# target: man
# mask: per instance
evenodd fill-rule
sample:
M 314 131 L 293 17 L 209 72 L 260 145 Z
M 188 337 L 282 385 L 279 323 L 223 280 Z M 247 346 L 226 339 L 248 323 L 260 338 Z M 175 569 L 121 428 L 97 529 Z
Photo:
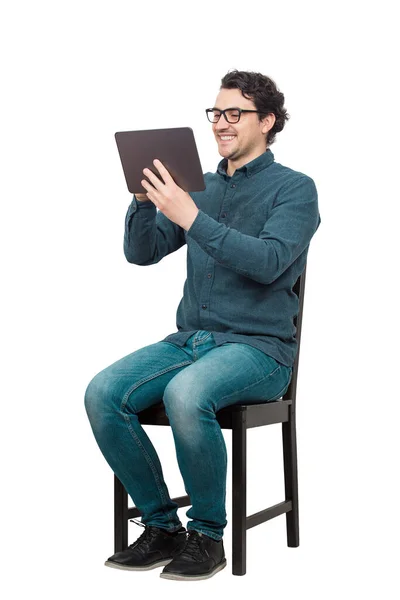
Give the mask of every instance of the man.
M 158 342 L 140 349 L 119 360 L 96 375 L 89 384 L 85 396 L 85 405 L 96 440 L 107 461 L 141 512 L 144 532 L 127 550 L 111 556 L 106 562 L 107 566 L 138 571 L 164 566 L 161 577 L 182 580 L 204 579 L 214 575 L 226 566 L 222 536 L 227 523 L 225 510 L 227 458 L 225 442 L 215 414 L 226 406 L 243 403 L 251 404 L 280 399 L 288 388 L 297 349 L 293 319 L 298 311 L 298 299 L 292 288 L 304 268 L 310 241 L 320 223 L 316 186 L 310 177 L 275 162 L 270 146 L 288 118 L 282 94 L 271 79 L 258 73 L 233 71 L 224 76 L 214 105 L 207 113 L 222 158 L 215 173 L 205 173 L 206 190 L 189 194 L 178 187 L 159 160 L 154 161 L 160 177 L 145 168 L 142 184 L 147 194 L 135 194 L 125 219 L 124 253 L 128 261 L 137 265 L 152 265 L 187 243 L 187 278 L 182 299 L 177 310 L 177 331 Z M 177 513 L 177 504 L 170 499 L 157 453 L 137 417 L 138 412 L 163 400 L 173 434 L 178 463 L 192 506 L 186 513 L 190 520 L 185 531 Z

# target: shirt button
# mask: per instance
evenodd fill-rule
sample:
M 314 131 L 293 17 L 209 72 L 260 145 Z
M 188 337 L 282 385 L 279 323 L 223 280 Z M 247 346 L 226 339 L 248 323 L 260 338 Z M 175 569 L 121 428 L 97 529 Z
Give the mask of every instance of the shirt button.
M 225 218 L 226 217 L 226 213 L 222 213 L 221 216 L 221 218 Z
M 203 304 L 202 307 L 204 309 L 208 308 L 207 307 L 207 305 Z
M 211 274 L 210 273 L 206 275 L 208 276 L 206 277 L 211 278 Z
M 231 188 L 235 188 L 236 186 L 236 184 L 232 184 L 231 187 Z

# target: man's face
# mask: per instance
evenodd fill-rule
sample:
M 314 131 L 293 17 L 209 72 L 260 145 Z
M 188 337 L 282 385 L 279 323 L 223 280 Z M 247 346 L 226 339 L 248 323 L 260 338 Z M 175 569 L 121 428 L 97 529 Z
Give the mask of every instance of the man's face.
M 222 115 L 217 123 L 212 124 L 212 129 L 218 144 L 218 150 L 220 155 L 232 161 L 237 169 L 266 151 L 266 133 L 274 125 L 275 117 L 272 113 L 260 123 L 258 113 L 242 113 L 239 122 L 234 124 L 228 123 Z M 243 96 L 240 89 L 226 89 L 222 88 L 219 93 L 214 104 L 214 108 L 222 109 L 231 108 L 239 108 L 257 110 L 253 102 Z M 221 138 L 230 135 L 235 136 L 231 139 L 225 140 Z

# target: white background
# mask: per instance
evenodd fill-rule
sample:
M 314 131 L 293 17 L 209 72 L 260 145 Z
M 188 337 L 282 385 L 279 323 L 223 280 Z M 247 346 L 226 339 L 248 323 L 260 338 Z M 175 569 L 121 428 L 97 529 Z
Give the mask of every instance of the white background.
M 397 596 L 394 572 L 398 540 L 398 302 L 398 167 L 399 111 L 395 2 L 234 2 L 222 3 L 49 1 L 3 3 L 0 36 L 2 63 L 1 123 L 2 393 L 1 445 L 2 471 L 1 547 L 5 598 L 136 598 L 154 594 L 203 597 L 205 590 L 239 598 L 251 588 L 259 597 L 325 599 Z M 235 578 L 231 572 L 231 432 L 223 431 L 228 448 L 227 525 L 223 539 L 229 566 L 210 580 L 194 583 L 160 580 L 159 569 L 140 574 L 104 568 L 103 561 L 113 553 L 113 475 L 96 444 L 82 403 L 86 386 L 96 373 L 118 359 L 175 331 L 175 313 L 186 276 L 186 247 L 147 269 L 127 263 L 123 253 L 124 217 L 132 197 L 127 190 L 113 134 L 119 130 L 183 126 L 193 127 L 204 172 L 215 170 L 220 157 L 203 109 L 213 105 L 223 74 L 234 68 L 261 72 L 271 77 L 285 96 L 285 104 L 291 117 L 271 148 L 276 161 L 312 176 L 317 186 L 322 223 L 311 244 L 308 261 L 297 405 L 300 512 L 300 547 L 287 548 L 284 515 L 248 531 L 247 575 Z M 280 425 L 248 432 L 248 515 L 284 500 Z M 185 493 L 169 428 L 147 428 L 160 456 L 171 497 Z M 130 523 L 130 544 L 143 530 Z M 178 510 L 184 526 L 186 508 Z

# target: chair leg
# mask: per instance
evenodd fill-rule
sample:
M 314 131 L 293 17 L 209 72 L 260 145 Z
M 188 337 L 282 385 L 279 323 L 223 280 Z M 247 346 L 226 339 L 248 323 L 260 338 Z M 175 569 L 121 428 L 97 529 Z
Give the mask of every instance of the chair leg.
M 246 509 L 246 436 L 247 432 L 246 421 L 247 416 L 245 411 L 234 412 L 232 416 L 233 421 L 232 426 L 232 575 L 246 575 L 246 520 L 247 516 Z
M 114 477 L 114 553 L 125 550 L 128 546 L 128 495 L 123 485 L 115 474 Z
M 285 500 L 292 500 L 292 510 L 286 513 L 287 543 L 288 547 L 299 547 L 299 514 L 298 491 L 297 453 L 296 430 L 295 413 L 292 405 L 290 412 L 289 421 L 282 424 L 283 447 L 284 467 L 285 489 Z

